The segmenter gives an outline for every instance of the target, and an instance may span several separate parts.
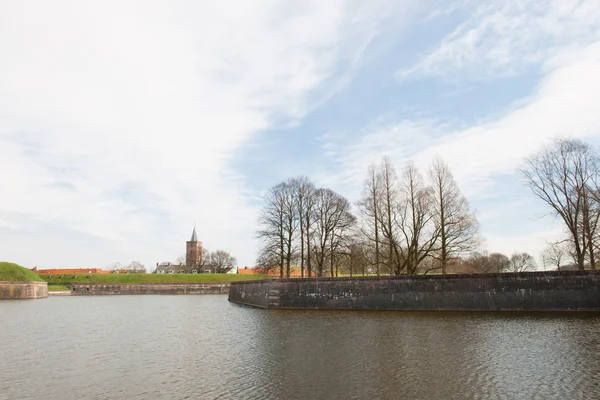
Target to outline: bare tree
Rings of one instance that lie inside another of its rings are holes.
[[[268,249],[263,249],[258,258],[256,262],[255,268],[262,274],[268,275],[272,271],[278,269],[279,265],[279,261],[277,251],[271,251]]]
[[[527,253],[513,253],[510,259],[510,263],[509,263],[507,271],[510,272],[519,272],[532,271],[536,269],[536,263],[533,257]]]
[[[113,273],[123,269],[123,267],[121,263],[119,262],[114,262],[110,264],[109,264],[107,268]]]
[[[266,203],[262,210],[259,219],[262,229],[258,231],[258,236],[263,242],[263,248],[273,249],[277,245],[279,254],[280,266],[280,277],[284,277],[284,264],[286,275],[289,277],[292,259],[296,250],[296,244],[295,240],[298,227],[298,219],[296,199],[296,193],[291,182],[283,182],[271,188],[265,197]]]
[[[381,210],[379,214],[381,219],[382,232],[387,244],[387,263],[389,274],[393,275],[396,269],[394,262],[394,255],[397,250],[398,241],[392,221],[396,220],[396,215],[398,204],[398,184],[395,170],[389,158],[385,156],[382,161],[379,174],[379,179],[381,183]]]
[[[309,234],[311,230],[312,220],[312,210],[314,203],[314,193],[316,189],[313,184],[309,181],[307,177],[299,177],[292,180],[291,184],[296,192],[296,202],[298,219],[298,223],[300,234],[300,261],[301,277],[304,277],[305,265],[305,260],[308,267],[308,276],[311,276],[312,269],[310,263],[310,257],[307,256],[310,254],[310,241]]]
[[[207,248],[203,247],[202,248],[202,254],[201,261],[199,267],[199,271],[197,272],[205,272],[209,262],[211,253],[210,252]]]
[[[368,177],[363,186],[363,197],[357,204],[359,209],[367,221],[362,228],[362,232],[367,240],[372,241],[375,247],[374,256],[374,262],[376,274],[380,276],[380,261],[379,246],[380,242],[379,235],[380,230],[379,221],[380,216],[378,211],[381,194],[381,187],[379,177],[375,165],[371,164],[368,170]]]
[[[493,273],[500,273],[509,269],[510,267],[510,259],[506,255],[499,253],[491,253],[488,257],[488,266],[486,272]]]
[[[312,235],[314,256],[316,260],[317,276],[323,276],[326,261],[330,261],[330,271],[332,277],[334,274],[334,253],[340,243],[340,238],[344,237],[355,222],[355,218],[350,212],[350,205],[347,199],[330,189],[317,189],[315,192],[315,200],[313,213],[314,217],[314,227]]]
[[[486,252],[472,252],[468,258],[464,261],[470,273],[500,273],[510,269],[510,260],[506,255],[499,253],[493,253],[489,254]]]
[[[350,276],[358,275],[360,274],[365,275],[367,271],[368,260],[366,252],[367,247],[364,243],[360,241],[358,234],[354,234],[351,238],[348,244],[346,255],[347,265],[347,270]]]
[[[217,251],[210,253],[210,259],[208,265],[211,270],[215,273],[226,273],[232,270],[236,265],[236,258],[232,256],[229,252],[222,250],[217,250]]]
[[[396,273],[400,273],[404,267],[408,275],[414,275],[418,270],[420,263],[434,251],[439,234],[439,231],[432,222],[433,216],[433,201],[431,188],[426,186],[421,175],[416,167],[412,162],[408,162],[404,170],[400,186],[402,201],[398,207],[398,224],[403,236],[404,242],[401,246],[397,246],[397,257],[399,262]]]
[[[466,199],[462,194],[455,181],[449,168],[438,156],[430,167],[429,175],[432,182],[434,219],[439,235],[439,250],[436,255],[441,264],[442,274],[446,275],[448,263],[459,256],[475,249],[479,243],[478,236],[479,224]]]
[[[144,266],[144,265],[137,261],[132,261],[127,267],[126,269],[131,273],[146,273],[146,269]]]
[[[550,265],[555,266],[558,271],[560,271],[560,267],[567,261],[568,257],[568,250],[563,242],[558,242],[550,245],[544,250],[542,255],[544,258]]]
[[[598,173],[596,157],[585,143],[579,140],[569,139],[557,139],[554,144],[541,150],[540,152],[526,160],[526,167],[522,171],[530,188],[534,194],[551,207],[552,213],[561,218],[568,229],[575,254],[575,258],[579,271],[584,269],[586,251],[590,259],[590,265],[594,268],[595,231],[598,221],[598,214],[592,210],[592,200],[597,192],[596,188],[590,190],[590,186],[596,182]]]

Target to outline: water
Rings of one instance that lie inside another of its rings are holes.
[[[225,295],[199,296],[145,296],[55,297],[44,300],[0,302],[0,399],[399,399],[600,399],[600,314],[513,314],[389,312],[333,312],[258,310],[229,304]]]

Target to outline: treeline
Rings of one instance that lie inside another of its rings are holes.
[[[482,244],[477,218],[453,177],[451,170],[440,157],[436,158],[423,174],[411,160],[405,164],[399,174],[389,158],[384,157],[379,164],[369,166],[361,197],[354,209],[345,197],[328,188],[318,188],[306,177],[291,178],[274,186],[267,192],[259,220],[261,228],[258,233],[262,246],[256,267],[268,270],[278,268],[280,276],[289,276],[292,266],[299,266],[302,276],[336,276],[340,274],[410,275],[431,273],[484,272],[519,272],[537,269],[534,257],[526,253],[514,253],[510,257],[497,253],[490,254],[478,252]],[[594,269],[600,245],[600,155],[586,143],[573,139],[559,139],[526,160],[521,171],[534,194],[546,203],[550,212],[564,223],[566,234],[561,240],[549,244],[540,256],[544,267],[560,268],[573,263],[577,269]]]
[[[340,273],[407,275],[437,271],[446,274],[449,265],[479,246],[478,222],[467,201],[460,191],[447,165],[438,157],[432,164],[424,177],[412,162],[406,163],[399,177],[389,158],[384,157],[379,165],[371,165],[368,170],[362,197],[357,204],[358,217],[354,215],[349,200],[328,188],[318,188],[306,177],[291,178],[274,186],[267,192],[259,220],[261,227],[258,233],[263,245],[256,266],[265,270],[279,268],[279,276],[289,276],[293,265],[298,265],[302,276],[336,276]]]

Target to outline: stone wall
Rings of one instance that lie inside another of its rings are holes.
[[[338,278],[300,279],[283,279],[259,281],[233,282],[228,297],[231,302],[265,308],[385,310],[441,310],[476,311],[600,311],[600,271],[538,272],[512,274],[478,274],[441,276]]]
[[[48,296],[47,282],[10,282],[2,281],[0,284],[0,299],[26,299],[47,298]]]
[[[72,295],[154,295],[199,294],[227,294],[229,291],[229,284],[140,284],[134,285],[112,284],[73,284],[71,288]]]

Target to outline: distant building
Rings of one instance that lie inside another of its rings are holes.
[[[154,273],[159,274],[176,274],[185,273],[185,270],[186,266],[182,264],[173,264],[169,262],[165,262],[167,263],[157,263],[156,269],[155,269]]]
[[[208,272],[206,271],[201,271],[202,267],[202,242],[198,240],[195,226],[190,240],[186,242],[186,255],[185,264],[178,264],[167,262],[157,263],[156,268],[153,273],[160,274],[174,274],[191,273]]]
[[[188,271],[194,271],[192,270],[200,271],[202,263],[202,242],[198,240],[196,232],[195,225],[193,231],[190,241],[186,241],[186,266]]]

